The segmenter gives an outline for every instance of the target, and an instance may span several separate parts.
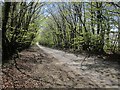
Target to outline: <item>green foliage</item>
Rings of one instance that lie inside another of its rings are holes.
[[[39,24],[37,22],[39,21],[35,19],[38,18],[38,14],[35,13],[39,13],[39,12],[41,8],[42,4],[40,3],[28,2],[30,3],[22,2],[4,2],[2,6],[3,6],[2,11],[3,16],[2,19],[3,20],[2,25],[2,40],[3,44],[2,42],[3,52],[3,63],[6,59],[7,61],[14,53],[18,53],[18,51],[20,51],[24,49],[29,47],[36,36],[37,30],[38,32]]]
[[[74,3],[70,2],[68,3],[55,3],[51,4],[51,6],[48,11],[49,15],[46,20],[45,20],[43,25],[44,27],[42,31],[42,35],[40,35],[40,43],[45,45],[48,46],[55,47],[63,49],[70,49],[76,51],[81,51],[83,50],[95,53],[104,53],[105,50],[106,54],[108,51],[106,50],[113,51],[119,51],[118,48],[120,46],[119,41],[120,40],[116,37],[110,41],[111,36],[109,35],[116,32],[113,30],[114,28],[119,30],[119,23],[118,25],[119,20],[116,19],[120,19],[119,15],[119,7],[116,6],[116,4],[107,3],[99,2],[87,2],[89,3],[82,2],[78,2]],[[118,43],[113,43],[113,41],[117,42]],[[120,35],[117,36],[120,38]],[[54,7],[54,8],[52,7],[53,5]]]
[[[54,45],[53,40],[52,41],[53,36],[52,36],[51,32],[49,32],[46,30],[44,30],[39,37],[39,43],[46,46],[50,46],[50,47]]]

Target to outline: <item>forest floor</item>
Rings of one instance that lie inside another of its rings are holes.
[[[83,61],[86,56],[84,55],[79,55],[77,56],[71,53],[68,53],[63,51],[52,49],[38,45],[39,46],[33,46],[28,49],[24,50],[23,51],[19,53],[19,58],[14,59],[16,60],[11,60],[10,62],[3,65],[2,69],[3,75],[2,74],[3,84],[3,88],[28,88],[119,88],[120,83],[119,85],[118,81],[120,78],[119,71],[120,73],[120,68],[118,63],[114,61],[104,60],[93,56],[86,58],[81,67],[81,62]]]

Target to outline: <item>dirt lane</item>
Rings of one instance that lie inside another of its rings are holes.
[[[85,56],[83,55],[79,55],[77,56],[71,53],[68,53],[63,51],[52,49],[45,47],[42,46],[37,44],[39,48],[40,48],[45,52],[51,55],[59,60],[59,63],[55,63],[57,64],[64,65],[62,66],[67,66],[73,71],[78,74],[79,74],[85,78],[92,81],[100,87],[103,88],[103,87],[106,88],[118,88],[120,84],[119,85],[120,75],[120,67],[118,63],[116,62],[111,62],[105,61],[99,58],[97,58],[94,56],[92,56],[88,58],[87,59],[83,64],[82,68],[81,66],[81,62],[84,60]]]
[[[97,71],[92,68],[87,70],[87,68],[85,68],[89,66],[83,66],[84,70],[81,70],[80,65],[80,61],[78,61],[85,57],[84,56],[76,57],[75,55],[63,52],[64,51],[55,50],[41,46],[32,46],[32,47],[23,51],[19,53],[19,58],[16,58],[16,65],[13,59],[8,63],[5,64],[2,69],[3,73],[3,88],[45,88],[50,88],[48,87],[55,88],[101,88],[108,87],[113,88],[117,88],[118,83],[117,78],[118,78],[117,69],[115,71],[111,73],[107,70],[110,76],[107,76],[105,77],[113,81],[114,85],[112,84],[106,84],[109,83],[105,78],[101,76],[102,79],[101,80],[99,76],[97,80],[95,74],[101,75],[102,74],[98,71],[102,70],[101,71],[106,73],[106,71],[104,71],[108,68],[103,69],[103,70],[97,68]],[[104,79],[104,83],[100,82],[103,78]],[[111,78],[112,75],[114,75],[114,78]],[[96,71],[97,73],[93,73]],[[116,67],[117,68],[117,64]]]
[[[96,85],[91,81],[76,73],[72,70],[66,66],[57,63],[61,63],[51,55],[47,54],[41,49],[38,48],[40,47],[34,46],[30,48],[23,51],[19,53],[19,58],[15,58],[16,62],[15,64],[14,60],[12,60],[8,63],[7,63],[2,67],[3,75],[3,87],[4,89],[9,88],[23,88],[21,89],[28,88],[64,88],[88,88],[97,87],[97,85]]]

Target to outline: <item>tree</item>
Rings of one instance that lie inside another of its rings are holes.
[[[3,44],[2,42],[3,52],[3,61],[7,60],[10,57],[15,53],[17,53],[19,51],[24,49],[25,48],[29,47],[33,39],[35,38],[35,34],[37,31],[38,30],[35,28],[39,26],[34,26],[36,27],[32,28],[29,26],[34,24],[36,19],[38,16],[42,6],[43,6],[43,3],[33,2],[4,2],[3,5],[3,9],[2,13],[3,11],[2,19],[3,17],[2,21],[3,19],[2,26],[2,40]]]
[[[46,26],[43,26],[47,28],[49,32],[51,31],[54,43],[53,47],[54,46],[57,46],[57,48],[66,49],[76,51],[84,50],[90,52],[94,53],[103,54],[110,48],[115,48],[110,50],[107,52],[114,51],[118,51],[118,49],[117,49],[120,44],[118,45],[116,44],[119,43],[119,37],[120,37],[119,33],[112,29],[118,29],[119,31],[119,19],[115,19],[118,18],[119,18],[119,4],[115,3],[91,2],[85,3],[81,2],[67,2],[65,3],[52,3],[47,5],[48,9],[48,18],[52,20],[45,21],[50,25]],[[111,32],[116,33],[117,36],[118,34],[118,38],[113,36],[114,38],[112,41],[111,36]],[[40,37],[43,38],[45,37]]]

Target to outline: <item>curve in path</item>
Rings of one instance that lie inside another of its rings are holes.
[[[86,80],[90,80],[94,83],[98,85],[98,87],[114,88],[118,88],[119,84],[118,85],[118,80],[119,76],[118,75],[119,71],[117,70],[115,69],[117,68],[109,68],[109,64],[101,62],[103,61],[101,60],[98,61],[102,61],[96,64],[94,60],[95,58],[96,57],[91,57],[87,59],[88,60],[83,63],[85,64],[82,68],[80,63],[84,60],[85,56],[83,55],[79,55],[77,56],[71,53],[69,53],[59,50],[52,49],[47,47],[42,46],[37,43],[36,43],[39,48],[40,48],[46,53],[51,55],[59,61],[60,62],[55,64],[64,65],[68,67],[73,71],[78,74],[84,76],[86,78],[88,79]],[[116,62],[115,64],[113,63],[112,62],[113,67],[116,66],[114,67],[119,67]]]

